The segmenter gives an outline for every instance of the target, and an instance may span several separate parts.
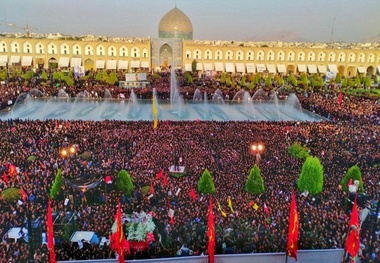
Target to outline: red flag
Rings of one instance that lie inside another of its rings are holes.
[[[264,212],[267,214],[269,214],[269,209],[266,204],[265,202],[264,205]]]
[[[8,183],[8,178],[6,173],[4,171],[3,174],[3,181],[7,183]]]
[[[107,184],[111,184],[112,182],[111,176],[107,175],[105,178],[105,183]]]
[[[298,239],[298,235],[299,221],[297,210],[295,197],[294,193],[294,189],[292,192],[292,197],[290,209],[289,227],[288,234],[287,251],[287,255],[294,258],[297,262]]]
[[[12,164],[10,164],[8,170],[9,174],[12,175],[16,174],[16,166]]]
[[[150,184],[150,194],[154,194],[154,190],[153,183],[152,181]]]
[[[359,232],[359,219],[357,206],[356,197],[355,198],[355,199],[352,210],[351,215],[349,226],[350,230],[346,243],[346,248],[351,257],[353,258],[358,254],[360,245]]]
[[[215,240],[215,234],[214,219],[212,201],[212,197],[210,194],[210,202],[208,212],[208,228],[207,232],[208,238],[208,247],[209,263],[213,263],[215,262],[214,258]]]
[[[348,184],[348,186],[351,186],[352,184],[352,178],[350,178]]]
[[[117,227],[116,232],[113,233],[111,237],[111,249],[117,252],[119,256],[119,261],[120,263],[124,263],[124,251],[125,249],[129,255],[130,253],[130,248],[128,240],[125,239],[123,231],[121,213],[121,206],[119,201],[119,203],[116,218]]]
[[[28,195],[27,194],[24,190],[25,189],[21,188],[21,195],[22,199],[24,202],[28,199]]]
[[[50,263],[56,263],[56,257],[54,248],[54,244],[53,237],[54,239],[53,222],[52,217],[51,202],[49,198],[48,202],[47,221],[47,232],[48,246],[50,257]]]
[[[343,99],[342,91],[339,92],[341,93],[339,93],[337,101],[339,105],[342,103]]]
[[[156,176],[156,179],[160,179],[163,175],[163,172],[165,171],[161,170],[160,171]]]
[[[193,202],[197,199],[196,196],[196,194],[193,188],[192,190],[191,188],[190,193],[190,197],[191,197]]]
[[[165,174],[163,181],[163,185],[166,186],[167,186],[168,182],[167,176]]]

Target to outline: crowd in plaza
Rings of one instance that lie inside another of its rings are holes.
[[[109,239],[118,201],[121,200],[123,214],[145,211],[155,211],[155,239],[146,251],[132,253],[126,259],[155,258],[178,256],[180,248],[186,245],[193,255],[207,254],[207,218],[208,196],[197,194],[195,201],[190,196],[191,189],[196,190],[198,181],[205,168],[212,174],[216,189],[214,204],[216,239],[216,254],[284,252],[286,247],[291,191],[295,189],[300,222],[299,249],[327,249],[344,248],[348,230],[350,204],[347,200],[349,194],[340,189],[339,184],[350,167],[357,164],[361,170],[367,200],[360,205],[360,209],[374,206],[380,186],[380,106],[378,101],[344,95],[341,103],[337,102],[338,91],[330,93],[311,93],[298,96],[303,107],[331,119],[323,122],[248,122],[185,121],[181,122],[160,121],[156,130],[151,122],[143,121],[132,122],[108,120],[101,121],[17,120],[0,121],[0,158],[1,174],[8,174],[9,163],[15,165],[18,170],[17,175],[0,176],[0,191],[11,187],[22,188],[27,194],[27,200],[10,204],[0,199],[0,262],[27,262],[29,251],[28,243],[11,243],[4,237],[10,227],[23,226],[29,210],[33,219],[42,218],[45,223],[49,192],[58,168],[62,170],[64,179],[90,181],[103,180],[110,175],[112,184],[101,183],[99,187],[83,192],[66,184],[59,199],[52,202],[53,211],[60,213],[70,211],[75,214],[78,230],[93,231],[99,236]],[[310,154],[319,157],[324,167],[324,185],[322,194],[312,196],[299,192],[295,187],[303,162],[288,153],[287,147],[297,141],[310,149]],[[114,258],[115,254],[106,243],[102,246],[86,244],[81,247],[64,239],[62,230],[56,234],[55,252],[59,260]],[[360,232],[362,262],[380,262],[380,235],[373,236],[373,219],[370,215],[364,223]],[[2,101],[13,100],[22,92],[37,88],[50,96],[56,96],[59,89],[54,85],[41,87],[36,83],[25,84],[16,80],[1,85],[1,94],[5,94]],[[91,94],[102,94],[107,87],[116,99],[121,92],[129,99],[129,91],[116,86],[88,81],[82,83],[78,81],[74,87],[65,87],[66,92],[74,97],[79,91],[87,90]],[[152,87],[156,88],[160,97],[165,100],[170,94],[170,73],[164,73],[157,79],[151,78],[151,86],[135,91],[139,98],[152,98]],[[265,186],[265,192],[259,196],[250,195],[243,190],[250,170],[256,162],[260,166]],[[134,191],[131,197],[122,196],[116,191],[115,182],[116,176],[121,169],[128,171],[133,179]],[[219,86],[218,82],[207,80],[179,88],[184,98],[191,98],[197,87],[211,96]],[[176,151],[180,156],[180,165],[185,167],[186,175],[179,178],[171,177],[168,169],[173,163]],[[35,250],[33,257],[36,262],[48,262],[48,250],[45,243]],[[261,142],[266,146],[259,159],[248,151],[252,142]],[[60,155],[59,149],[76,144],[77,152],[67,157]],[[155,175],[163,169],[168,181],[166,185]],[[90,163],[81,159],[80,154],[87,151],[91,153]],[[142,192],[142,188],[153,184],[154,194]],[[223,92],[226,98],[232,98],[234,93],[226,88]],[[174,210],[174,220],[170,221],[168,214],[169,208]],[[228,196],[232,201],[233,210],[227,205]],[[37,157],[33,162],[26,159],[32,155]],[[228,215],[224,217],[217,205]],[[47,232],[44,222],[42,232]],[[179,82],[183,81],[180,73]],[[252,205],[257,204],[257,211]]]

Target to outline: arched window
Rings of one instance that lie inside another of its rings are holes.
[[[74,46],[73,44],[73,54],[76,55],[81,55],[82,54],[81,50],[81,46],[79,44],[75,44]]]
[[[85,55],[90,56],[94,55],[93,54],[93,47],[90,45],[86,45],[85,48]]]
[[[108,47],[108,53],[107,51],[108,55],[108,56],[112,57],[116,56],[116,48],[112,45]]]
[[[223,52],[221,50],[217,50],[216,52],[215,59],[218,60],[222,60],[223,58]]]
[[[356,54],[354,53],[350,53],[349,56],[349,62],[355,62],[356,56]]]
[[[304,51],[300,51],[298,54],[298,61],[302,61],[301,62],[305,61],[305,57],[306,55]]]
[[[119,49],[119,56],[123,57],[127,57],[128,55],[128,50],[125,46],[121,46]]]
[[[99,56],[104,56],[105,52],[104,46],[102,45],[98,45],[96,48],[96,55]]]
[[[246,60],[249,61],[253,61],[254,59],[254,52],[251,50],[249,50],[246,54]]]
[[[133,47],[131,50],[132,54],[131,54],[133,58],[139,58],[140,56],[140,49],[137,47]]]
[[[49,54],[57,54],[57,49],[58,51],[56,44],[52,43],[50,43],[47,45],[48,53]]]
[[[338,61],[341,62],[345,62],[346,58],[346,54],[343,52],[341,52],[338,57]]]
[[[324,52],[320,52],[318,55],[318,62],[325,62],[325,60],[326,54]]]
[[[7,52],[7,44],[3,41],[1,42],[0,43],[0,52]]]
[[[19,43],[15,41],[14,40],[11,44],[11,52],[14,53],[19,53],[20,51]]]
[[[263,50],[259,50],[257,54],[257,60],[259,61],[263,61],[265,56],[265,52]]]
[[[272,50],[270,50],[267,55],[267,60],[270,61],[274,61],[275,57],[275,52]]]
[[[202,59],[202,53],[200,49],[196,49],[193,51],[193,55],[194,59]]]
[[[232,60],[233,58],[233,51],[231,50],[227,50],[225,59],[228,60]]]
[[[29,42],[25,42],[23,45],[23,53],[29,54],[32,53],[31,44]]]
[[[364,53],[360,53],[359,57],[359,61],[357,62],[363,63],[365,60],[365,54]]]
[[[282,50],[278,52],[277,56],[277,60],[280,61],[284,61],[285,59],[285,52]]]
[[[330,52],[329,54],[328,61],[331,62],[335,62],[336,58],[336,56],[335,52]]]
[[[64,54],[63,55],[69,54],[69,48],[67,44],[66,43],[62,43],[64,44],[61,44],[60,49],[60,54]]]
[[[244,52],[242,50],[238,50],[236,53],[236,60],[239,61],[244,60]]]
[[[44,46],[42,43],[38,42],[35,46],[35,50],[37,54],[43,54],[45,53]]]
[[[212,58],[212,51],[209,49],[208,48],[205,52],[204,56],[206,60],[211,60]]]
[[[148,56],[148,51],[145,47],[142,52],[143,54],[143,58],[147,58]]]
[[[186,50],[186,59],[191,59],[192,58],[191,53],[191,51],[190,50]]]
[[[291,61],[295,61],[295,52],[294,51],[290,51],[288,54],[288,59],[286,60]]]
[[[316,55],[314,51],[310,51],[312,52],[309,52],[308,57],[308,61],[310,62],[314,62],[315,60]]]

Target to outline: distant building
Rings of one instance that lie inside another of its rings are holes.
[[[380,44],[365,43],[359,44],[337,43],[299,43],[265,42],[217,41],[205,41],[193,40],[193,27],[190,19],[179,9],[175,7],[163,16],[159,23],[158,30],[158,38],[115,38],[88,36],[77,37],[73,36],[52,35],[40,36],[33,34],[29,38],[18,34],[0,36],[0,67],[14,67],[69,68],[81,67],[86,70],[93,69],[124,70],[129,72],[159,70],[174,66],[191,72],[193,62],[197,71],[203,72],[207,71],[239,73],[255,73],[259,72],[284,74],[295,73],[324,74],[328,72],[339,73],[343,76],[355,76],[359,74],[366,74],[372,76],[380,73]]]

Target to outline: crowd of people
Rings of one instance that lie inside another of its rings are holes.
[[[290,200],[292,189],[296,191],[300,222],[299,249],[327,249],[344,248],[348,230],[350,204],[347,200],[348,194],[338,186],[350,167],[357,164],[361,170],[366,197],[366,201],[360,204],[360,209],[376,206],[376,195],[380,187],[380,118],[378,101],[345,96],[341,103],[336,102],[338,94],[309,93],[298,97],[304,108],[329,117],[330,121],[314,122],[248,122],[227,122],[201,121],[187,122],[159,121],[157,129],[153,129],[151,122],[143,121],[131,122],[108,120],[101,121],[27,120],[4,120],[0,122],[0,164],[1,168],[0,191],[13,187],[23,189],[27,195],[26,200],[10,204],[0,199],[0,262],[26,262],[31,255],[36,262],[48,262],[48,250],[45,244],[40,244],[30,256],[29,245],[22,242],[10,243],[5,236],[9,228],[25,225],[28,213],[32,215],[32,219],[42,219],[42,232],[46,232],[46,217],[49,192],[58,169],[62,169],[65,180],[89,181],[104,180],[107,176],[111,177],[112,184],[101,183],[96,189],[81,191],[66,183],[58,199],[52,201],[53,210],[58,213],[70,211],[75,215],[76,230],[93,231],[99,236],[109,239],[119,199],[124,214],[154,211],[155,234],[146,251],[134,251],[126,257],[131,259],[171,257],[177,256],[181,248],[187,248],[194,255],[207,254],[207,219],[208,197],[198,193],[194,200],[190,195],[192,189],[196,191],[199,178],[205,169],[209,169],[215,184],[214,206],[216,237],[216,254],[284,252],[286,248]],[[290,155],[286,149],[294,142],[299,142],[309,148],[311,154],[320,158],[324,168],[324,183],[322,193],[314,196],[299,192],[295,185],[300,173],[303,161]],[[114,258],[115,254],[107,242],[101,246],[88,244],[81,246],[68,240],[61,230],[56,232],[55,252],[59,260]],[[360,233],[362,262],[380,262],[379,235],[372,235],[378,221],[371,213],[363,223]],[[265,192],[257,197],[243,191],[250,170],[256,162],[260,166],[265,186]],[[122,168],[130,173],[134,186],[133,195],[124,197],[116,190],[115,181],[117,174]],[[181,94],[190,98],[197,87],[211,95],[220,84],[199,82],[190,86],[181,87]],[[161,97],[166,99],[170,91],[170,73],[165,73],[158,79],[152,79],[151,86],[156,87]],[[39,88],[38,84],[23,86],[16,81],[1,86],[2,91],[13,95],[12,99],[23,91]],[[170,176],[169,167],[173,165],[176,152],[180,157],[180,165],[185,167],[186,175],[179,178]],[[80,90],[109,89],[115,97],[121,90],[103,83],[97,84],[82,83]],[[254,142],[261,142],[266,146],[259,160],[249,153],[249,147]],[[75,144],[77,152],[68,156],[61,156],[60,149]],[[151,87],[136,91],[141,98],[151,97]],[[167,185],[155,175],[162,170],[167,178]],[[17,174],[9,175],[9,165],[17,166]],[[142,191],[145,186],[153,186],[154,194]],[[90,151],[90,159],[85,161],[82,154]],[[168,215],[169,208],[174,211],[173,221]],[[27,161],[30,155],[37,157],[32,161]],[[233,209],[228,205],[227,198],[231,200]],[[58,91],[54,85],[51,95]],[[77,92],[74,86],[70,88],[73,92]],[[231,90],[225,90],[227,96]]]

